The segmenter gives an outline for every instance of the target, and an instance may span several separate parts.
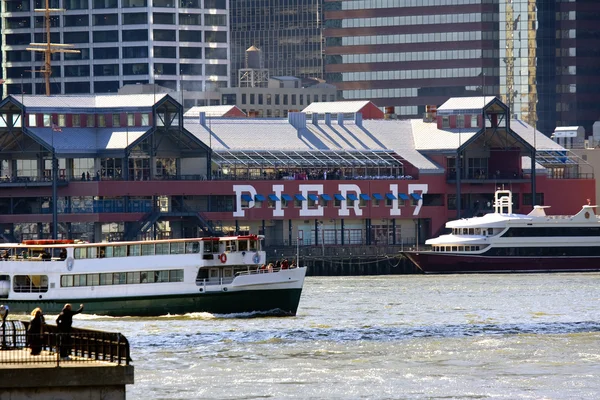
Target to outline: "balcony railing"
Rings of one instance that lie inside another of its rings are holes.
[[[45,324],[43,333],[30,334],[26,331],[30,322],[8,320],[0,328],[0,364],[49,364],[59,366],[64,363],[75,364],[107,363],[117,365],[129,365],[131,360],[129,343],[125,337],[119,333],[107,332],[73,328],[71,333],[59,333],[56,326]],[[66,354],[69,354],[69,359],[60,359],[60,346],[67,346]],[[32,355],[29,351],[33,344],[39,351],[39,355]]]

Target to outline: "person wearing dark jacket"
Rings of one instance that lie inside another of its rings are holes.
[[[28,343],[31,349],[31,355],[39,355],[41,352],[43,344],[43,338],[45,322],[42,311],[39,307],[34,309],[31,313],[32,318],[29,325],[27,332]]]
[[[60,357],[63,359],[70,359],[71,343],[71,338],[70,334],[72,325],[72,320],[73,316],[82,312],[85,306],[82,303],[77,311],[73,311],[71,304],[66,304],[61,312],[58,316],[56,320],[57,326],[57,330],[60,335]]]

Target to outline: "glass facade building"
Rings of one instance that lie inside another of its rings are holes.
[[[51,94],[114,93],[124,84],[153,83],[175,90],[201,91],[208,88],[229,86],[229,33],[228,0],[50,0],[50,8],[61,8],[66,11],[51,14],[51,43],[73,44],[79,54],[52,54]],[[6,81],[3,95],[20,93],[45,94],[44,77],[31,71],[43,69],[44,53],[25,50],[31,42],[46,43],[44,14],[33,10],[45,7],[43,0],[28,0],[20,1],[6,0],[2,12],[2,73]]]
[[[323,78],[322,33],[322,6],[323,0],[284,0],[280,1],[264,0],[230,0],[231,50],[232,67],[231,72],[231,83],[237,86],[238,82],[238,70],[245,67],[246,50],[252,46],[256,47],[261,50],[263,59],[262,67],[268,70],[270,76],[293,76],[309,78]]]
[[[350,100],[368,98],[381,107],[394,107],[395,113],[402,117],[421,116],[427,105],[440,105],[451,97],[487,95],[499,95],[518,118],[538,127],[544,133],[551,134],[556,126],[583,125],[590,135],[592,123],[600,117],[600,82],[597,77],[600,61],[600,31],[594,21],[600,20],[600,2],[565,0],[550,1],[532,0],[324,0],[325,79],[338,87],[340,97]]]

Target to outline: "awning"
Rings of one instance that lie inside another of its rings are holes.
[[[308,198],[313,201],[318,201],[319,198],[318,195],[314,194],[308,194]]]
[[[370,200],[370,196],[367,194],[361,193],[360,196],[361,199],[366,201]]]
[[[295,197],[298,201],[306,201],[306,198],[301,194],[296,194]]]
[[[342,201],[346,199],[340,194],[336,194],[335,193],[334,198],[337,200]]]
[[[377,193],[373,193],[372,195],[374,199],[379,200],[383,200],[383,196],[381,194]]]
[[[322,199],[325,201],[331,201],[332,199],[329,195],[325,194],[321,194]]]
[[[248,202],[249,202],[253,201],[252,197],[250,195],[246,194],[242,194],[241,197],[242,200]]]
[[[413,198],[413,199],[417,200],[417,201],[422,199],[422,197],[417,193],[411,193],[411,195]]]
[[[281,197],[283,200],[288,201],[288,202],[293,200],[291,196],[287,194],[282,194]]]
[[[407,194],[403,193],[399,193],[398,197],[402,200],[409,200],[409,196]]]
[[[271,201],[280,201],[280,199],[274,194],[269,194],[268,196]]]
[[[349,193],[351,194],[347,194],[347,196],[348,200],[355,201],[359,200],[358,199],[356,195]]]
[[[260,194],[256,194],[255,196],[255,200],[260,202],[264,202],[265,201],[265,197],[264,196]]]
[[[398,199],[393,195],[395,194],[390,193],[386,193],[386,198],[390,200],[394,200]]]

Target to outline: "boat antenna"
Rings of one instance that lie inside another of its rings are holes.
[[[51,55],[54,53],[80,53],[80,51],[71,48],[75,46],[71,44],[57,44],[51,43],[50,24],[50,14],[54,12],[62,12],[66,9],[51,9],[49,6],[49,0],[45,0],[45,8],[41,9],[34,9],[35,12],[44,12],[46,43],[30,43],[29,47],[25,49],[28,51],[44,52],[44,65],[43,69],[26,71],[29,72],[38,72],[43,74],[45,79],[45,87],[46,95],[50,96],[51,93],[50,88],[50,78],[52,73],[51,64]]]

